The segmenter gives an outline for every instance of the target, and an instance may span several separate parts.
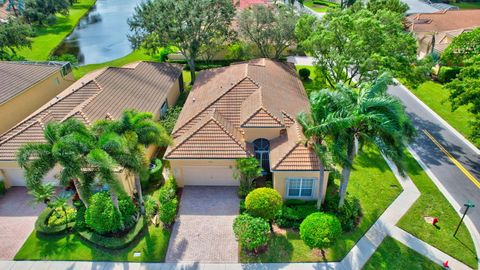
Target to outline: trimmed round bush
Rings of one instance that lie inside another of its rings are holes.
[[[274,219],[280,210],[282,206],[282,199],[279,193],[275,190],[271,188],[257,188],[248,194],[245,200],[245,207],[247,212],[251,215],[255,217],[260,217],[265,219],[269,221]]]
[[[301,68],[299,71],[299,75],[302,80],[306,80],[309,79],[310,74],[311,74],[310,70],[306,68]]]
[[[160,204],[158,211],[160,221],[167,226],[171,225],[175,219],[177,211],[178,204],[178,200],[175,198],[171,200]]]
[[[340,234],[342,230],[340,222],[334,215],[319,212],[311,214],[301,223],[300,228],[300,236],[304,243],[311,248],[317,248],[322,249],[328,247],[334,243],[336,239]]]
[[[438,81],[442,83],[446,83],[450,82],[456,78],[456,77],[460,72],[461,68],[459,67],[442,67],[437,77]]]
[[[244,249],[251,251],[257,252],[258,248],[262,247],[266,245],[268,241],[268,237],[270,230],[270,226],[263,218],[253,217],[247,214],[242,214],[234,219],[233,229],[237,240]]]
[[[93,195],[90,200],[90,204],[85,213],[85,222],[88,227],[99,234],[106,234],[119,232],[122,228],[121,222],[123,222],[124,228],[122,229],[127,229],[131,227],[135,224],[135,219],[136,209],[129,197],[123,198],[119,200],[119,204],[120,214],[115,208],[110,196],[107,192],[100,192]]]

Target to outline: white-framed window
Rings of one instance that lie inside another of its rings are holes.
[[[163,118],[166,114],[168,110],[168,104],[167,99],[162,105],[160,109],[160,117],[162,117]]]
[[[292,198],[311,198],[315,196],[315,185],[316,179],[314,178],[287,178],[287,197]]]

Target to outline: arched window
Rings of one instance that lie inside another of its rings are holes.
[[[261,138],[260,139],[256,139],[253,143],[255,155],[255,157],[259,162],[264,171],[270,172],[269,157],[270,144],[268,140]]]

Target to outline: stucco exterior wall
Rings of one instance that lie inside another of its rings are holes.
[[[224,167],[229,168],[233,170],[235,166],[235,160],[219,159],[187,160],[179,160],[174,159],[170,160],[169,159],[171,171],[177,182],[178,186],[183,187],[184,185],[184,170],[183,172],[184,167],[194,166],[217,167]],[[225,177],[232,177],[229,175]]]
[[[318,190],[320,186],[319,179],[319,171],[273,171],[273,185],[274,189],[278,191],[285,200],[287,198],[286,189],[286,184],[287,178],[314,178],[316,179],[314,188],[315,192],[313,199],[318,198]],[[328,171],[325,171],[325,181],[327,181],[329,173]],[[322,189],[323,194],[325,194],[327,185],[325,183],[323,191]]]
[[[245,132],[244,136],[246,141],[251,142],[252,142],[256,139],[263,138],[269,140],[273,139],[279,136],[280,136],[280,132],[281,128],[243,128],[244,132]]]
[[[0,122],[0,134],[6,131],[41,107],[73,83],[75,80],[72,72],[63,77],[59,71],[33,86],[11,99],[0,105],[0,114],[3,118]]]

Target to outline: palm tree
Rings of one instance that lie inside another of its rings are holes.
[[[323,192],[328,180],[325,182],[325,166],[331,162],[335,154],[334,152],[335,148],[331,147],[332,136],[337,133],[342,128],[339,124],[338,118],[342,116],[338,113],[344,108],[338,106],[338,102],[332,102],[332,100],[341,100],[341,94],[338,92],[325,89],[317,92],[312,92],[310,96],[310,111],[308,114],[303,112],[298,115],[297,119],[303,130],[303,132],[307,140],[306,143],[311,145],[320,160],[319,195],[317,202],[317,207],[319,210],[325,199]]]
[[[167,146],[173,141],[162,125],[154,121],[152,113],[140,112],[133,110],[128,110],[123,112],[121,118],[117,120],[105,120],[97,121],[93,128],[99,138],[101,148],[109,154],[118,164],[131,173],[134,174],[135,184],[142,213],[144,212],[144,203],[140,179],[140,176],[148,175],[149,161],[146,155],[146,148],[151,145],[162,146]]]
[[[90,195],[91,185],[94,179],[93,174],[83,172],[89,167],[86,157],[95,144],[93,136],[84,124],[74,119],[70,119],[62,123],[52,122],[47,124],[43,132],[46,142],[42,143],[33,142],[23,145],[17,154],[17,161],[20,167],[24,169],[28,189],[34,192],[42,192],[43,186],[41,182],[45,175],[52,170],[55,166],[59,165],[61,170],[58,176],[61,184],[65,186],[73,179],[74,185],[81,201],[88,207],[88,200]]]
[[[405,148],[415,135],[415,130],[410,120],[405,112],[404,107],[400,101],[386,93],[388,85],[391,84],[391,77],[387,74],[383,74],[372,83],[361,85],[358,90],[345,85],[338,85],[337,90],[338,94],[335,99],[331,100],[339,110],[331,112],[337,119],[339,128],[334,138],[335,146],[334,148],[343,150],[344,154],[341,163],[343,168],[339,193],[339,207],[343,206],[352,166],[354,160],[359,148],[366,143],[373,143],[379,148],[382,154],[394,162],[402,173],[404,172]]]
[[[52,199],[55,193],[55,188],[53,184],[49,183],[45,184],[43,184],[39,185],[36,189],[30,190],[28,193],[34,198],[33,202],[37,204],[41,204],[42,203],[48,206]]]

